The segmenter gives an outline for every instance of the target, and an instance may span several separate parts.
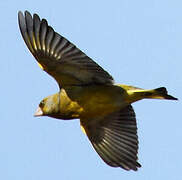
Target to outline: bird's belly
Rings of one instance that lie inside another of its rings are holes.
[[[81,114],[80,112],[80,117],[93,117],[104,116],[116,111],[127,105],[125,101],[124,100],[124,93],[125,93],[121,87],[115,86],[104,86],[98,85],[100,86],[94,85],[96,86],[76,87],[66,88],[66,92],[68,97],[73,101],[77,103],[82,109]]]
[[[83,116],[92,117],[104,116],[117,111],[123,107],[125,107],[127,105],[123,100],[122,96],[120,95],[117,96],[117,97],[114,95],[111,96],[106,94],[99,94],[99,93],[92,96],[88,99],[90,100],[85,101],[85,102],[82,107],[83,107],[84,110],[82,114]]]

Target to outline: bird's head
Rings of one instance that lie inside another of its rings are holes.
[[[39,106],[36,111],[34,115],[34,116],[38,117],[36,116],[47,116],[54,117],[58,112],[59,114],[60,104],[60,97],[59,93],[57,93],[52,95],[51,95],[45,98],[40,102]]]

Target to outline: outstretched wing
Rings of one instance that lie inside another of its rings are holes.
[[[54,31],[52,27],[50,27],[45,19],[40,20],[39,16],[35,13],[32,18],[31,14],[27,11],[25,11],[25,15],[21,12],[18,13],[18,17],[20,30],[24,40],[29,49],[38,62],[42,69],[55,78],[61,88],[62,87],[76,85],[83,86],[81,85],[98,84],[113,84],[113,78],[101,67],[80,50],[73,44],[65,38]]]
[[[84,129],[87,135],[93,146],[102,159],[109,165],[115,167],[120,167],[126,170],[131,170],[131,169],[136,171],[138,167],[142,167],[137,161],[138,145],[137,128],[135,114],[131,104],[123,109],[117,112],[113,113],[108,116],[104,118],[92,119],[86,120],[88,119],[81,119],[81,125]]]

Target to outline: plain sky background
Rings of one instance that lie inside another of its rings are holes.
[[[0,180],[82,180],[111,180],[158,180],[178,180],[182,178],[182,120],[181,116],[182,108],[182,101],[143,100],[133,104],[137,117],[139,141],[139,161],[143,167],[135,172],[107,166],[99,157],[92,147],[86,136],[81,132],[78,120],[68,121],[57,120],[45,117],[35,118],[33,115],[41,99],[58,91],[58,87],[55,81],[38,67],[36,62],[25,45],[20,33],[17,21],[17,15],[18,11],[28,10],[32,13],[38,13],[41,18],[46,18],[51,26],[58,32],[75,44],[98,63],[114,77],[116,82],[137,86],[143,88],[154,88],[166,86],[170,94],[182,100],[182,0],[115,0],[111,1],[103,0],[55,0],[47,1],[39,0],[24,1],[0,0],[0,7],[0,49],[1,54],[0,61],[1,100],[0,113]]]

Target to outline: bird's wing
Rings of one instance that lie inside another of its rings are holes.
[[[108,116],[104,118],[92,119],[87,120],[85,119],[81,119],[81,126],[86,133],[93,146],[102,159],[109,165],[115,167],[120,167],[126,170],[137,170],[137,168],[142,166],[137,162],[138,156],[137,158],[138,146],[137,127],[136,122],[135,113],[131,105],[130,105],[117,112],[113,113]]]
[[[54,31],[52,27],[48,25],[47,21],[44,19],[41,20],[37,14],[34,14],[32,18],[31,14],[27,11],[25,11],[25,15],[21,12],[18,13],[18,17],[20,30],[24,40],[29,49],[38,62],[38,63],[42,69],[55,78],[58,83],[60,87],[76,85],[82,86],[86,85],[95,84],[113,84],[113,79],[111,75],[110,75],[101,67],[85,54],[74,45],[65,38]]]

